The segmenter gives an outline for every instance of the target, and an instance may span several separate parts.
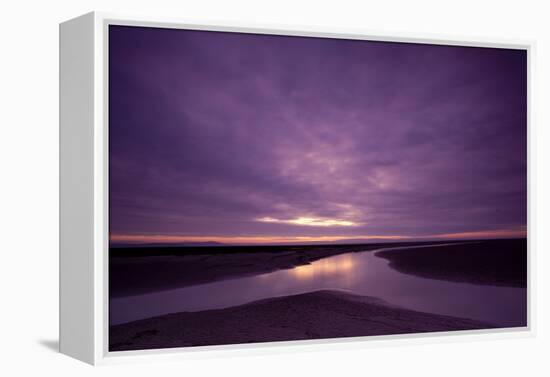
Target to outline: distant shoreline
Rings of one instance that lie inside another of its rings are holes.
[[[162,244],[137,244],[133,245],[125,244],[115,244],[110,246],[111,256],[117,258],[144,256],[153,256],[166,255],[177,256],[193,254],[194,255],[232,253],[254,253],[259,251],[264,252],[299,251],[313,251],[329,249],[342,249],[353,251],[370,250],[380,248],[400,247],[422,245],[487,241],[485,240],[438,240],[436,241],[416,241],[382,242],[358,243],[315,243],[293,244],[275,244],[257,245],[247,244],[243,245],[225,244],[208,245]]]
[[[355,245],[256,246],[176,247],[124,248],[110,249],[109,277],[110,297],[114,298],[155,292],[163,290],[179,288],[234,278],[266,273],[308,264],[323,258],[351,252],[362,252],[399,247],[470,242],[466,241],[408,242]],[[471,271],[474,256],[477,260],[481,256],[468,252],[464,263],[439,271],[440,262],[434,263],[441,250],[450,248],[446,246],[442,248],[423,248],[407,250],[406,254],[398,250],[380,251],[377,255],[390,260],[390,266],[402,272],[432,278],[455,281],[475,281]],[[521,282],[517,283],[507,281],[509,275],[518,282],[522,278],[506,272],[495,277],[489,273],[488,278],[479,280],[487,284],[521,286]],[[483,248],[495,249],[494,245],[512,241],[508,240],[478,240]],[[506,259],[499,263],[493,264],[494,267],[508,270],[517,268]],[[413,263],[405,257],[415,254],[421,253],[426,256]],[[494,259],[490,259],[480,265],[485,270]],[[484,270],[474,269],[476,276],[482,275]],[[521,254],[512,261],[527,257]],[[520,239],[513,242],[526,243],[525,239]],[[492,258],[498,258],[498,254],[491,254]]]
[[[110,297],[120,297],[148,293],[169,289],[180,288],[227,279],[271,272],[282,269],[287,269],[302,265],[306,265],[320,259],[346,253],[379,250],[385,248],[436,244],[436,242],[398,243],[337,245],[270,246],[176,247],[120,248],[110,249],[109,277]],[[442,240],[441,244],[450,243]]]

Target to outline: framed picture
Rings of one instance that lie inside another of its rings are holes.
[[[248,352],[262,345],[291,347],[350,341],[421,339],[427,335],[494,336],[531,331],[528,234],[529,43],[456,40],[319,30],[262,29],[236,25],[197,25],[170,20],[151,20],[93,13],[60,24],[60,227],[60,351],[91,364],[171,354],[179,357],[195,350]]]

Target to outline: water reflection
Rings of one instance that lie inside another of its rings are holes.
[[[342,255],[342,258],[329,258],[320,260],[312,264],[306,265],[298,266],[290,270],[290,273],[297,278],[303,280],[310,280],[315,278],[324,277],[343,275],[347,278],[353,277],[353,270],[355,266],[353,255]]]

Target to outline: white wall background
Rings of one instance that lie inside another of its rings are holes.
[[[489,376],[550,375],[549,354],[550,347],[548,293],[550,270],[548,240],[543,240],[549,226],[545,212],[550,211],[547,194],[550,190],[548,172],[550,81],[550,12],[544,1],[494,1],[464,0],[455,2],[436,0],[372,1],[228,0],[119,0],[64,0],[42,1],[20,0],[2,3],[0,77],[2,103],[0,112],[1,214],[0,218],[2,262],[0,266],[1,291],[0,312],[0,373],[5,376],[51,374],[82,376],[93,375],[240,375],[290,376],[311,375],[336,375]],[[532,194],[534,221],[537,280],[537,337],[525,339],[440,343],[435,341],[422,344],[332,351],[302,352],[258,356],[234,357],[169,363],[93,368],[52,351],[57,341],[58,287],[58,23],[91,10],[100,10],[214,21],[218,20],[354,28],[384,32],[408,32],[467,37],[525,38],[536,40],[534,86],[534,126]]]

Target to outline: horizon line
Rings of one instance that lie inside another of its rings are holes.
[[[512,229],[501,229],[485,231],[475,231],[435,234],[415,236],[403,235],[368,235],[346,236],[235,236],[197,236],[177,235],[155,234],[109,234],[109,244],[126,243],[133,243],[137,245],[153,243],[170,245],[180,243],[218,243],[222,244],[235,245],[241,244],[262,245],[286,243],[303,243],[312,242],[317,243],[321,242],[370,241],[379,240],[388,241],[397,240],[401,241],[424,240],[455,240],[478,239],[517,238],[523,238],[527,237],[527,230],[525,225],[518,228]]]

